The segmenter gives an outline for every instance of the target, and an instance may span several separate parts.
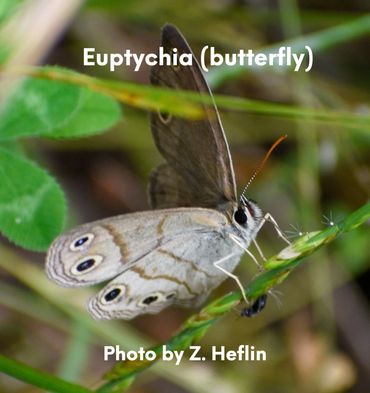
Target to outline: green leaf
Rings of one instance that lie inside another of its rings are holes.
[[[118,103],[112,98],[84,87],[53,80],[46,80],[27,78],[9,99],[0,117],[0,140],[13,139],[28,136],[45,136],[55,138],[66,138],[86,136],[99,133],[113,126],[120,118],[121,113]],[[72,75],[75,73],[67,72]]]
[[[8,20],[14,13],[18,8],[21,2],[18,0],[19,1],[9,0],[2,0],[0,3],[0,24],[1,24]]]
[[[13,242],[25,248],[33,250],[45,250],[51,242],[61,231],[63,227],[66,207],[63,193],[55,180],[35,164],[21,157],[3,149],[0,150],[0,231]]]

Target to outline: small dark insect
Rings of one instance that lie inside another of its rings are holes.
[[[246,307],[242,309],[240,315],[243,317],[253,317],[260,313],[264,308],[266,305],[267,299],[267,295],[265,294],[257,298],[253,304],[249,307]]]

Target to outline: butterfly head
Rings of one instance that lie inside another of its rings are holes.
[[[257,229],[259,224],[262,219],[262,211],[256,203],[256,202],[252,200],[247,198],[243,194],[240,198],[239,204],[237,208],[234,212],[234,219],[237,224],[244,229],[253,232]]]

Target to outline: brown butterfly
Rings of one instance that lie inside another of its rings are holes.
[[[242,255],[245,251],[255,259],[248,249],[264,222],[272,219],[270,215],[263,215],[257,204],[243,195],[237,200],[235,177],[229,149],[215,104],[211,106],[204,104],[204,119],[190,120],[163,113],[152,113],[150,117],[151,127],[156,146],[166,161],[151,173],[149,183],[149,200],[153,210],[111,217],[77,227],[57,238],[51,246],[47,254],[46,269],[48,276],[60,285],[73,287],[86,286],[110,280],[102,290],[90,300],[88,308],[95,318],[117,318],[130,319],[141,314],[158,312],[172,304],[194,307],[200,305],[218,285],[228,277],[233,278],[243,292],[242,286],[237,276],[232,273],[238,264]],[[162,31],[162,46],[165,52],[171,54],[175,47],[179,54],[191,54],[193,66],[154,66],[151,71],[151,83],[157,86],[180,90],[190,90],[212,98],[211,93],[193,53],[181,33],[173,25],[165,25]]]

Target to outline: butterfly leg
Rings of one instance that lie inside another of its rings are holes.
[[[267,260],[264,255],[256,240],[254,238],[253,242],[258,252],[263,260],[265,261]]]
[[[237,236],[233,234],[229,234],[230,238],[241,248],[249,255],[261,271],[264,269],[262,267],[252,253],[245,247],[243,245],[240,240]]]
[[[272,223],[279,237],[283,240],[289,245],[291,245],[291,242],[287,239],[283,233],[275,220],[271,215],[270,213],[266,213],[262,220],[260,224],[257,232],[259,232],[262,227],[267,221]]]
[[[215,267],[221,271],[229,277],[235,280],[241,291],[243,297],[246,303],[249,305],[249,303],[244,292],[244,288],[239,279],[238,276],[237,276],[232,273],[228,271],[224,268],[220,266],[220,265],[232,256],[235,254],[231,254],[213,263]]]

